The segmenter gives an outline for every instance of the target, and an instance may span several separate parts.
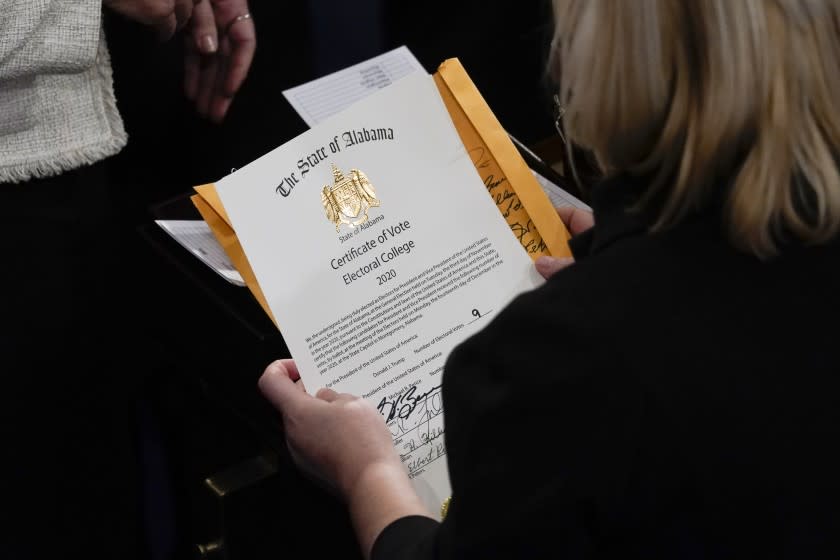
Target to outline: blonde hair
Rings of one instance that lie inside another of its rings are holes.
[[[565,106],[564,124],[569,140],[591,150],[606,173],[628,172],[654,178],[641,204],[656,206],[658,219],[654,229],[670,228],[688,214],[708,204],[715,191],[726,185],[725,210],[733,244],[762,258],[777,255],[781,239],[793,238],[810,245],[827,241],[840,230],[840,175],[837,170],[840,145],[840,0],[555,0],[556,26],[552,63],[559,78],[561,99]]]

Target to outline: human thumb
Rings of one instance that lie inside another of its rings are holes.
[[[273,406],[282,412],[288,412],[298,404],[302,398],[306,398],[306,394],[297,387],[290,377],[290,372],[284,363],[278,360],[268,366],[258,381],[258,385],[260,390]]]
[[[560,270],[570,265],[574,262],[574,259],[566,257],[559,258],[547,256],[541,256],[534,262],[537,270],[543,278],[548,279]]]

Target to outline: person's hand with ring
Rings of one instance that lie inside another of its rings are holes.
[[[194,6],[190,31],[186,37],[185,90],[187,97],[195,102],[198,113],[220,123],[225,117],[234,98],[248,74],[256,48],[256,30],[248,8],[247,0],[197,0]]]

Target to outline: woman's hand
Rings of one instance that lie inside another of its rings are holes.
[[[195,103],[198,113],[220,123],[225,117],[233,100],[250,70],[256,48],[256,30],[250,15],[247,0],[103,0],[103,5],[128,18],[155,29],[162,40],[169,40],[177,30],[187,26],[184,88],[186,96]]]
[[[282,414],[287,442],[299,466],[336,487],[346,500],[363,553],[368,557],[376,539],[383,529],[399,518],[412,515],[430,516],[413,488],[394,446],[390,434],[380,413],[368,402],[347,394],[339,394],[330,389],[320,389],[314,397],[307,394],[300,383],[298,369],[293,360],[279,360],[270,365],[259,380],[260,390]]]
[[[226,115],[234,97],[239,90],[250,69],[256,47],[256,30],[252,19],[242,17],[249,13],[247,0],[199,0],[194,7],[190,31],[186,36],[185,93],[188,98],[195,102],[198,113],[220,123]]]
[[[300,383],[292,381],[300,376],[293,360],[280,360],[273,363],[266,369],[259,382],[260,390],[282,414],[287,442],[304,469],[313,469],[316,475],[335,486],[344,496],[348,495],[367,471],[385,466],[403,470],[402,465],[382,416],[372,405],[363,399],[324,388],[318,391],[314,397],[306,393]]]
[[[589,211],[569,206],[556,208],[558,214],[570,233],[574,236],[587,230],[594,225],[594,219],[593,214]],[[543,256],[537,259],[535,263],[536,269],[546,280],[562,269],[572,264],[575,260],[569,257],[559,258]]]

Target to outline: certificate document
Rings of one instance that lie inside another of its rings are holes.
[[[358,395],[372,402],[383,416],[410,477],[432,513],[440,515],[441,504],[450,497],[441,391],[444,363],[454,346],[483,327],[516,295],[543,282],[489,193],[460,139],[431,77],[419,72],[377,92],[218,182],[217,191],[310,394],[323,387]]]

